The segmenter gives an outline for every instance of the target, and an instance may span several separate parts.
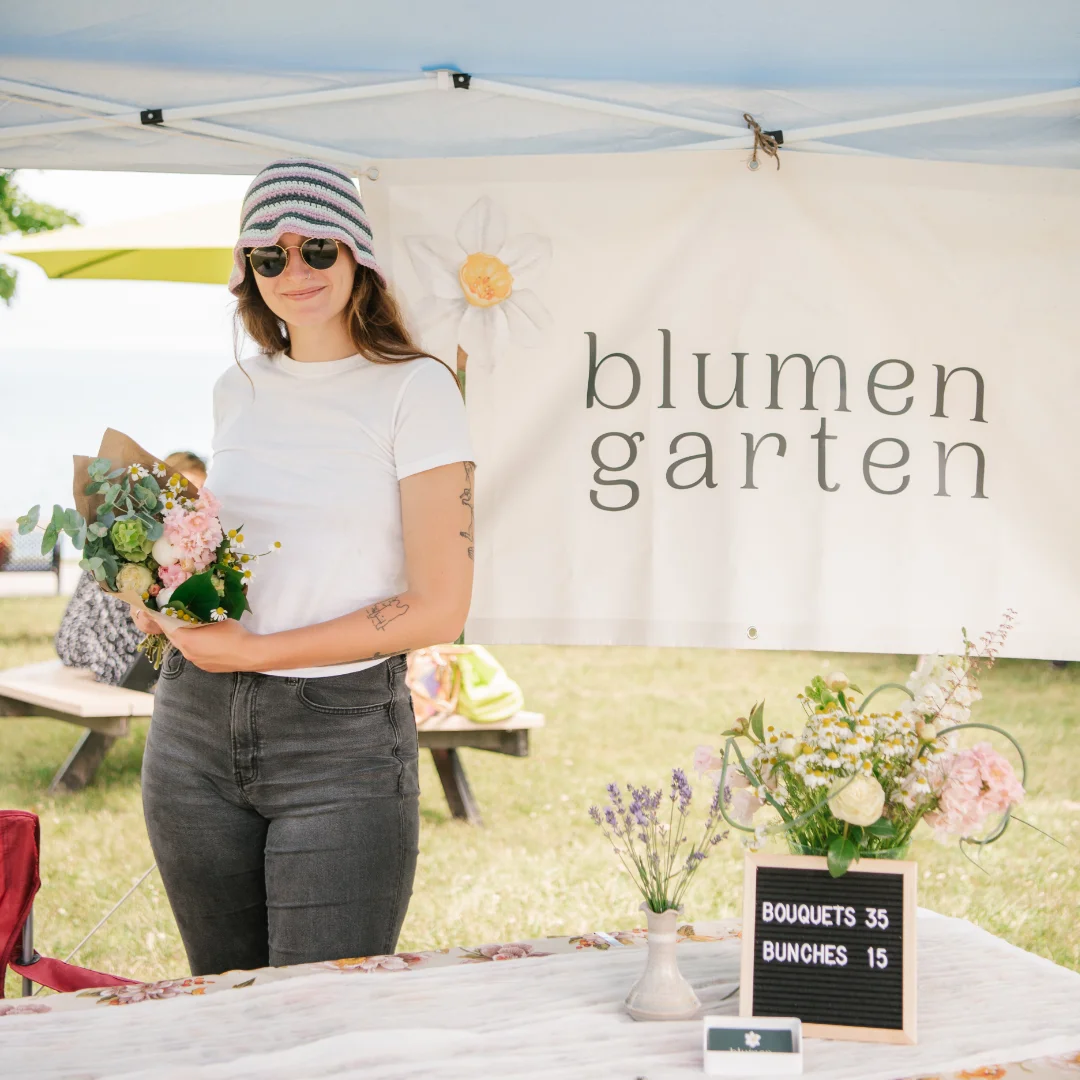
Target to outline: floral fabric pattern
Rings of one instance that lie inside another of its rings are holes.
[[[126,1005],[187,995],[204,995],[210,980],[206,977],[192,977],[184,979],[163,980],[155,982],[115,986],[76,992],[78,997],[92,997],[98,1004],[113,1005]]]
[[[304,976],[393,975],[423,968],[532,959],[587,950],[643,949],[649,936],[645,927],[626,930],[597,931],[571,936],[551,936],[539,939],[485,944],[470,948],[459,947],[347,958],[317,963],[143,983],[52,995],[47,998],[0,1000],[0,1031],[7,1017],[91,1008],[97,1005],[129,1005],[186,996],[202,996]],[[1080,1076],[1080,1049],[1074,1052],[1015,1063],[995,1064],[961,1070],[919,1075],[909,1080],[1060,1080]],[[677,927],[677,942],[682,948],[693,949],[696,944],[741,939],[741,924],[738,918],[697,923],[683,923]]]

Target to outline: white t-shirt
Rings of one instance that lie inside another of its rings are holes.
[[[280,354],[250,358],[226,371],[215,384],[213,458],[206,486],[220,501],[223,528],[243,528],[244,550],[257,555],[279,540],[282,547],[258,562],[247,594],[252,609],[242,617],[243,624],[256,633],[271,633],[321,623],[407,590],[398,480],[448,463],[474,461],[464,404],[454,376],[444,365],[427,357],[384,365],[356,356],[328,362],[298,362]],[[356,671],[384,661],[371,661],[266,672],[275,675],[322,677]]]

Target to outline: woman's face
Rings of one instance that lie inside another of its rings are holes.
[[[290,255],[285,269],[278,277],[267,278],[252,271],[259,291],[268,308],[288,326],[315,326],[340,318],[351,296],[356,266],[354,258],[346,245],[339,243],[337,259],[327,270],[312,269],[301,257],[299,246],[306,237],[290,232],[282,235],[277,242]]]

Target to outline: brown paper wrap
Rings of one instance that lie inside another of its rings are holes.
[[[104,434],[96,457],[108,459],[111,470],[138,464],[151,471],[155,463],[164,461],[146,451],[127,435],[110,428]],[[74,506],[88,524],[95,523],[98,509],[105,499],[100,493],[86,494],[85,487],[90,481],[88,468],[94,458],[75,454],[74,459],[73,490]],[[138,593],[113,591],[103,582],[98,582],[103,591],[127,603],[131,609],[144,611],[164,629],[190,629],[199,624],[192,624],[172,616],[167,616],[146,606]],[[180,494],[193,498],[199,490],[187,480]]]

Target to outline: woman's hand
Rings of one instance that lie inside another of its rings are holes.
[[[256,646],[262,636],[250,632],[235,619],[228,619],[221,622],[195,627],[163,630],[173,645],[178,648],[185,658],[204,671],[216,673],[258,670],[260,663]]]
[[[147,611],[132,608],[130,611],[131,618],[137,628],[143,633],[147,635],[153,635],[166,633],[163,629],[151,615]]]

